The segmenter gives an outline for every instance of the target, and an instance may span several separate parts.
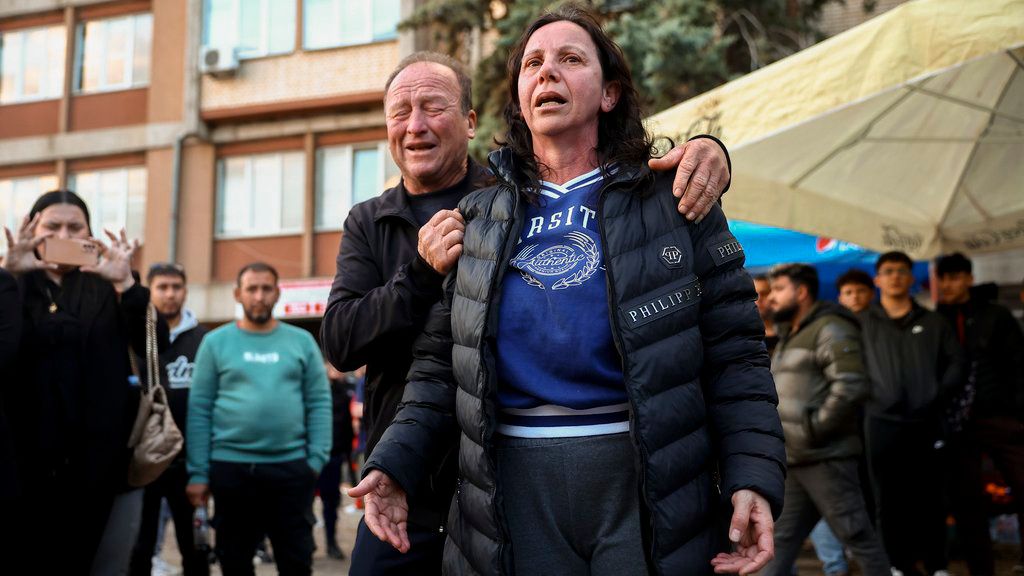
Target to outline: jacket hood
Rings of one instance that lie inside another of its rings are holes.
[[[181,319],[178,325],[174,328],[170,330],[169,335],[170,342],[173,343],[178,336],[198,326],[199,324],[197,319],[192,311],[188,309],[183,309]]]
[[[843,306],[831,301],[823,300],[819,300],[812,307],[805,318],[800,321],[800,328],[806,327],[819,318],[828,315],[838,316],[851,323],[859,329],[861,324],[856,315]],[[777,331],[780,336],[791,337],[794,335],[791,322],[778,323],[777,327]]]
[[[806,325],[823,316],[828,315],[833,315],[838,316],[850,322],[855,326],[860,327],[860,322],[854,313],[845,307],[835,302],[823,300],[819,300],[812,308],[807,317],[800,323]]]

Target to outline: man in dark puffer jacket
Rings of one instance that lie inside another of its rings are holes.
[[[780,398],[779,409],[785,433],[789,473],[786,483],[786,508],[776,528],[776,559],[764,570],[767,575],[788,576],[804,541],[822,515],[842,542],[850,548],[865,575],[889,576],[890,565],[884,549],[870,522],[860,485],[857,458],[862,452],[858,423],[861,406],[869,394],[868,381],[861,354],[859,324],[848,311],[836,304],[817,300],[819,282],[816,269],[805,264],[788,264],[771,271],[772,307],[782,337],[772,360],[772,370]]]

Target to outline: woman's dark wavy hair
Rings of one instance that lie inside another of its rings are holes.
[[[617,82],[620,87],[620,98],[612,111],[599,113],[597,154],[602,173],[612,164],[644,165],[654,152],[652,138],[643,125],[639,95],[634,84],[630,68],[621,49],[604,31],[592,12],[576,3],[569,2],[533,21],[512,48],[507,64],[509,99],[503,112],[508,128],[504,140],[497,143],[510,149],[515,157],[517,169],[522,178],[520,185],[536,189],[539,185],[540,167],[533,151],[531,133],[522,115],[518,95],[518,81],[527,42],[536,31],[546,25],[561,21],[572,22],[585,30],[596,45],[605,82]]]

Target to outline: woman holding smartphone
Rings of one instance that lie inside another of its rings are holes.
[[[45,559],[55,574],[89,574],[117,494],[127,489],[128,435],[137,408],[138,388],[130,382],[129,344],[141,353],[145,346],[145,315],[150,292],[139,284],[131,270],[131,260],[140,243],[128,240],[123,228],[118,237],[108,231],[109,245],[92,237],[87,205],[75,192],[60,190],[42,194],[15,233],[5,228],[8,248],[0,266],[16,278],[21,298],[22,330],[19,352],[4,377],[4,400],[15,445],[20,511],[1,520],[15,540],[5,542],[23,558]],[[92,265],[81,266],[54,261],[57,249],[47,258],[47,243],[56,240],[62,254],[76,246],[68,240],[80,240],[78,251],[87,243],[98,255]],[[166,339],[166,329],[157,331]],[[131,542],[122,543],[130,551]]]

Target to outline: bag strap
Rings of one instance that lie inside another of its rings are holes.
[[[139,381],[141,391],[143,395],[148,395],[153,388],[151,383],[156,382],[159,386],[159,353],[156,335],[157,312],[153,303],[148,303],[146,312],[145,341],[146,379],[142,378],[135,356],[134,350],[129,346],[129,359],[132,372]]]
[[[155,307],[152,303],[148,303],[146,317],[146,341],[147,363],[147,382],[150,388],[160,385],[159,374],[159,355],[156,334],[157,313]]]

